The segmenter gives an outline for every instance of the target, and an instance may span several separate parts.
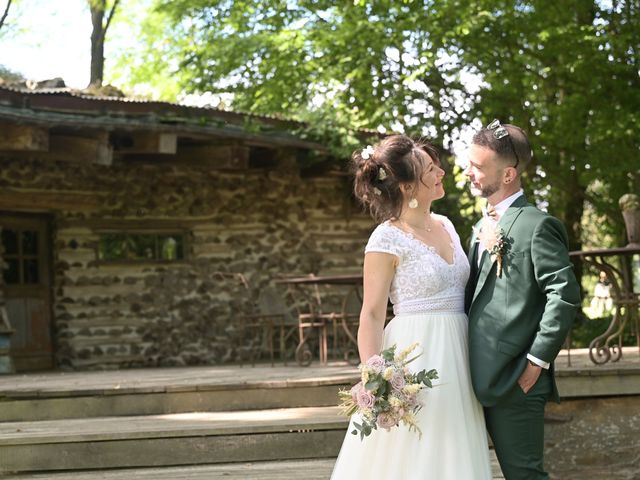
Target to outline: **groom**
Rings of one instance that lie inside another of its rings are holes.
[[[465,307],[469,317],[469,360],[474,390],[484,409],[487,427],[506,480],[549,479],[543,467],[544,421],[545,403],[550,399],[559,401],[554,375],[553,363],[568,333],[580,302],[580,293],[568,254],[566,231],[560,221],[529,204],[522,193],[520,176],[531,160],[531,146],[523,130],[513,125],[503,125],[495,121],[475,134],[469,154],[469,165],[464,173],[469,178],[472,195],[487,198],[485,216],[475,225],[469,256],[472,271],[467,287]]]

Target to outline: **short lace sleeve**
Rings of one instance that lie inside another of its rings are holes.
[[[386,225],[381,224],[373,231],[365,248],[365,254],[371,252],[378,252],[391,254],[400,257],[400,247],[393,234],[393,229]]]

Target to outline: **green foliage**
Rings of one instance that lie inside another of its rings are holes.
[[[9,83],[14,82],[20,82],[26,80],[23,74],[12,70],[3,65],[0,65],[0,79],[4,80],[4,81]]]
[[[182,235],[178,233],[173,235],[157,234],[113,233],[109,233],[100,235],[98,252],[99,258],[104,261],[140,260],[179,260],[184,258],[184,239]]]
[[[600,335],[604,333],[611,321],[611,317],[591,319],[581,314],[576,320],[571,331],[571,348],[588,348],[591,341]]]
[[[398,345],[394,344],[392,346],[384,350],[380,353],[380,356],[387,362],[391,362],[394,360],[396,353],[397,346]]]
[[[601,225],[603,234],[619,236],[621,228],[616,200],[625,192],[637,190],[640,173],[636,133],[640,119],[640,63],[638,58],[640,9],[637,2],[614,2],[612,7],[603,2],[576,0],[557,2],[550,0],[510,1],[481,0],[467,3],[460,13],[460,27],[467,33],[455,39],[466,61],[484,80],[476,114],[486,121],[494,117],[523,126],[532,139],[534,147],[534,164],[529,173],[528,191],[538,200],[549,204],[550,211],[562,218],[569,227],[572,247],[579,248],[581,244],[580,223],[584,204],[590,204],[595,214],[608,219]]]
[[[169,20],[164,12],[153,8],[154,0],[128,0],[122,6],[122,14],[115,17],[108,45],[117,45],[119,54],[107,55],[105,75],[108,83],[127,87],[126,89],[136,95],[145,96],[167,101],[176,101],[183,90],[180,84],[182,77],[178,64],[177,55],[179,40],[172,37],[168,28]],[[125,42],[124,39],[132,35],[137,42]]]
[[[604,334],[611,323],[613,317],[609,316],[598,318],[590,318],[581,314],[576,320],[571,331],[571,348],[588,348],[591,342],[600,335]],[[623,346],[631,346],[636,344],[636,339],[635,334],[627,327],[622,335],[621,342]],[[621,339],[617,338],[609,344],[611,345],[616,343]]]
[[[144,47],[123,56],[117,64],[118,80],[144,86],[156,97],[175,101],[182,93],[211,94],[212,100],[239,111],[280,115],[305,122],[301,135],[325,145],[335,157],[348,158],[352,150],[371,141],[362,136],[362,130],[402,131],[415,135],[427,135],[448,150],[462,128],[478,118],[485,124],[494,117],[524,127],[534,146],[534,160],[526,175],[525,189],[528,197],[562,219],[569,229],[570,247],[618,245],[624,236],[617,200],[625,193],[640,190],[637,133],[640,121],[640,7],[636,1],[603,2],[596,0],[453,0],[328,2],[324,1],[139,0],[149,14],[131,21]],[[479,203],[468,195],[460,171],[450,163],[446,179],[447,197],[437,206],[449,214],[464,237],[469,231]]]
[[[454,158],[451,156],[444,156],[441,160],[444,169],[446,173],[443,182],[446,195],[441,199],[436,202],[433,208],[436,212],[446,214],[452,222],[461,238],[462,245],[466,249],[468,248],[473,226],[479,218],[477,213],[483,202],[472,196],[468,188],[468,183],[466,178],[463,173],[463,168],[454,163]]]
[[[349,115],[338,108],[326,108],[322,106],[313,110],[306,110],[300,113],[299,118],[303,125],[293,133],[300,138],[318,143],[328,148],[329,156],[335,159],[350,159],[352,152],[364,144],[372,144],[379,140],[376,132],[364,130],[364,126],[351,121]],[[322,161],[317,154],[312,153],[309,162]],[[348,166],[346,161],[342,163],[343,170]]]
[[[169,78],[179,71],[179,84],[188,93],[210,92],[231,97],[234,110],[261,113],[281,113],[290,118],[300,119],[306,112],[316,110],[320,103],[326,109],[336,109],[353,124],[369,128],[401,129],[413,133],[421,133],[429,125],[441,138],[467,121],[465,107],[456,105],[454,97],[466,98],[468,94],[458,76],[456,61],[452,51],[448,57],[442,40],[450,22],[447,9],[436,10],[430,2],[358,2],[260,1],[256,2],[184,0],[157,0],[156,8],[149,18],[148,31],[164,35],[151,34],[147,39],[146,65],[169,67],[168,58],[178,63],[163,73]],[[159,45],[162,38],[171,38],[171,46]],[[158,14],[170,23],[166,27],[160,24]]]
[[[438,375],[435,369],[428,370],[430,371],[423,370],[416,374],[416,381],[422,383],[429,388],[432,388],[432,380],[438,379]]]

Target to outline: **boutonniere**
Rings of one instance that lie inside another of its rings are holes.
[[[491,262],[497,262],[497,277],[501,277],[503,264],[503,258],[506,252],[505,234],[502,228],[497,224],[492,227],[484,224],[478,233],[478,238],[490,256]]]

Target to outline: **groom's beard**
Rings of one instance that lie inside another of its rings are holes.
[[[495,193],[500,190],[500,184],[499,180],[493,184],[487,185],[481,188],[477,188],[470,182],[470,191],[473,196],[478,197],[487,198]]]

